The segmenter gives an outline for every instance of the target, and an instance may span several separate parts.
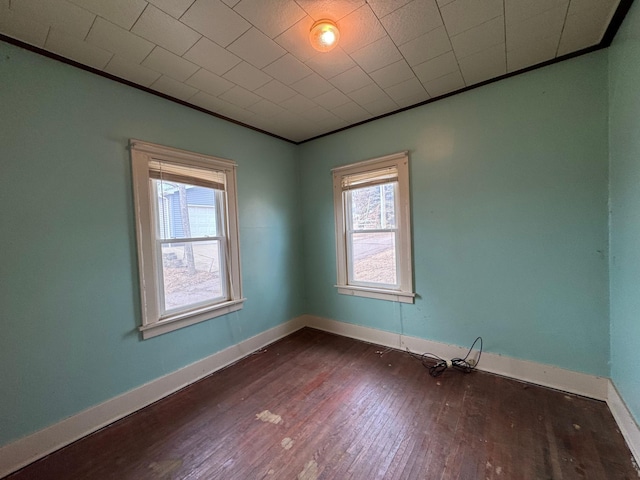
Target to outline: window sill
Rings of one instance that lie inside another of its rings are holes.
[[[415,293],[409,292],[405,292],[393,290],[379,289],[367,287],[342,285],[335,285],[339,294],[384,300],[405,303],[413,304],[414,302]]]
[[[242,309],[245,299],[240,299],[226,302],[194,311],[183,313],[161,320],[157,322],[139,327],[142,334],[143,339],[148,339],[191,325],[221,316]]]

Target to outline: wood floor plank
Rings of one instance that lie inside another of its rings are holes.
[[[199,479],[403,480],[548,479],[637,479],[629,451],[605,403],[476,371],[468,375],[451,369],[435,379],[414,355],[311,329],[307,327],[174,394],[11,475],[6,480]]]

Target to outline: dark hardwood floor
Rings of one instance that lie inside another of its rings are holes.
[[[382,479],[397,480],[420,479],[639,479],[631,463],[631,455],[605,403],[478,372],[466,375],[450,369],[437,379],[430,376],[419,360],[409,354],[306,328],[184,389],[7,477],[12,480],[37,479],[303,479]]]

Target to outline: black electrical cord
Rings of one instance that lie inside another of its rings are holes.
[[[464,358],[453,358],[450,362],[432,353],[425,353],[419,356],[415,355],[419,358],[424,366],[428,369],[431,376],[436,377],[440,376],[446,369],[451,367],[464,373],[469,373],[476,369],[481,357],[483,345],[482,337],[477,337],[468,352]],[[472,365],[468,359],[475,346],[478,341],[481,342],[477,359]]]

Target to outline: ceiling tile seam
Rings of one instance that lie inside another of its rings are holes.
[[[507,43],[506,30],[506,24],[504,21],[503,23],[504,41],[498,41],[487,46],[481,50],[459,57],[462,60],[477,54],[494,47],[501,44],[505,44],[505,56],[506,54],[506,47]],[[495,20],[498,18],[501,18],[501,16],[497,16],[481,24],[480,24],[473,28],[479,27]],[[454,36],[449,38],[452,39],[466,32],[462,32]],[[452,49],[455,53],[455,48],[452,42]]]
[[[561,44],[565,29],[568,16],[569,6],[570,8],[571,1],[569,1],[566,8],[564,18],[563,25],[560,34],[558,38],[558,44],[557,44],[555,53],[554,58],[557,58],[559,53],[559,49]]]
[[[90,34],[96,23],[98,16],[99,15],[94,14],[94,17],[90,27],[89,28],[86,34],[82,40],[84,41],[82,42],[89,43],[87,40]]]
[[[136,34],[132,31],[135,26],[140,20],[144,13],[149,7],[150,3],[148,1],[147,4],[142,10],[139,15],[128,30],[129,32]],[[154,43],[156,42],[151,42]]]
[[[505,31],[506,29],[506,20],[504,16],[504,10],[502,14],[503,15],[497,15],[485,21],[463,31],[459,32],[452,36],[450,36],[451,39],[457,37],[474,29],[484,25],[497,19],[501,17],[503,18],[503,24],[505,27]],[[447,30],[447,34],[449,35],[448,32]],[[504,7],[504,3],[503,1],[503,5]],[[446,25],[445,23],[445,27],[446,29]],[[444,25],[444,20],[443,23]]]
[[[442,25],[449,40],[452,49],[426,61],[431,61],[444,55],[448,54],[450,51],[453,55],[455,60],[458,67],[458,70],[466,88],[468,86],[461,69],[459,60],[451,41],[452,36],[450,34],[441,12],[440,5],[436,1],[436,6],[442,22]],[[415,76],[423,87],[424,89],[431,98],[439,98],[437,97],[433,97],[425,85],[415,71],[414,68],[427,62],[423,62],[415,66],[411,66],[407,60],[407,62],[409,65]],[[430,80],[433,81],[444,77],[454,72],[450,72]],[[503,1],[504,6],[504,0]]]
[[[381,17],[380,16],[380,20],[392,14],[405,7],[414,1],[415,0],[411,0],[406,3],[394,9]],[[373,7],[370,7],[376,16],[377,18],[378,14],[375,11]],[[434,0],[439,11],[440,6],[438,4],[436,0]],[[368,0],[365,0],[365,3],[369,4]]]
[[[182,22],[182,19],[193,5],[195,4],[197,0],[192,0],[192,1],[182,14],[177,18],[177,20],[184,24],[184,22]]]
[[[242,3],[242,0],[233,7],[228,7],[225,3],[225,6],[231,10],[252,26],[248,30],[252,27],[258,30],[267,37],[274,41],[275,38],[285,32],[280,32],[279,34],[272,38],[268,33],[264,31],[256,25],[249,19],[243,16],[240,12],[236,10],[236,7]],[[231,42],[228,44],[230,45],[243,35],[246,31],[241,34],[241,35],[237,37]],[[223,47],[226,49],[226,46]],[[295,2],[297,6],[297,2]],[[287,28],[285,31],[289,29]]]
[[[395,46],[396,49],[400,54],[402,58],[407,64],[411,70],[415,78],[422,83],[409,63],[408,59],[407,59],[399,48],[399,47],[405,43],[408,43],[408,41],[403,43],[399,45],[395,42],[387,29],[381,20],[383,18],[402,8],[409,3],[397,8],[393,11],[382,17],[378,19],[382,29],[384,30],[387,36]],[[388,64],[376,70],[369,73],[364,70],[356,60],[352,57],[350,53],[344,52],[354,63],[360,67],[365,74],[369,77],[372,82],[382,89],[384,93],[393,103],[397,105],[395,101],[390,97],[382,86],[372,78],[370,73],[372,73],[388,66]],[[369,5],[368,1],[365,0],[365,4],[369,6],[377,19],[377,15],[374,9]],[[440,16],[442,22],[443,21],[439,6],[436,1],[436,7]],[[355,53],[370,45],[375,42],[371,42],[370,44],[364,46],[352,53]],[[431,30],[432,31],[440,27],[438,26]],[[349,93],[343,92],[345,94],[350,97]],[[398,82],[396,85],[403,82]],[[425,34],[430,32],[428,30]],[[360,105],[357,101],[356,104]],[[425,89],[426,92],[426,86]]]

